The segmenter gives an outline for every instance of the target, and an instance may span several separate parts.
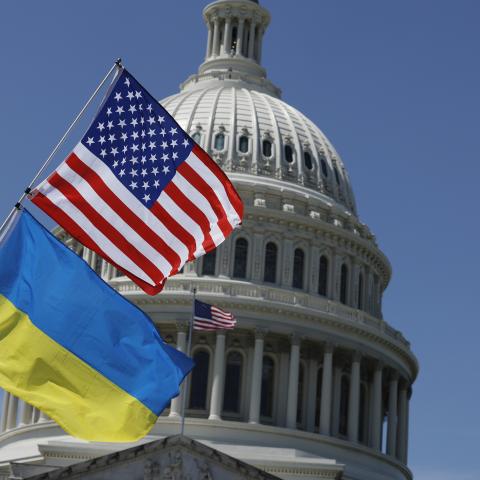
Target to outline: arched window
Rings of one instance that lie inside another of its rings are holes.
[[[287,144],[284,148],[285,155],[285,159],[288,163],[292,163],[294,161],[293,154],[293,150],[291,146]]]
[[[293,288],[303,289],[304,267],[304,259],[305,255],[303,249],[298,248],[294,251],[293,274],[293,279],[292,284]]]
[[[233,277],[242,279],[246,278],[247,267],[248,245],[248,241],[243,238],[238,238],[235,243],[234,265],[233,272]]]
[[[216,255],[216,249],[214,249],[204,255],[202,261],[202,275],[215,275]]]
[[[327,296],[328,269],[328,258],[322,254],[319,261],[319,267],[318,290],[318,294],[325,296]]]
[[[328,177],[328,170],[326,162],[324,158],[321,158],[321,166],[322,174],[326,177]]]
[[[225,145],[225,136],[223,133],[219,133],[215,136],[214,147],[217,150],[223,150]]]
[[[340,185],[340,178],[338,170],[336,166],[335,165],[334,170],[335,178],[338,185]]]
[[[313,164],[311,154],[308,152],[304,152],[304,161],[305,165],[308,170],[312,170],[313,168]]]
[[[247,136],[243,135],[239,138],[239,151],[243,153],[247,153],[249,149],[249,140]]]
[[[225,373],[225,383],[224,392],[223,409],[225,412],[240,413],[240,406],[241,390],[242,378],[243,356],[238,352],[232,352],[228,354]]]
[[[320,409],[321,401],[322,389],[323,367],[322,367],[318,369],[317,374],[316,398],[315,420],[315,426],[319,428],[320,422]]]
[[[348,276],[348,268],[344,263],[341,268],[340,290],[340,299],[341,303],[346,304],[347,302],[347,298]]]
[[[300,363],[299,368],[298,386],[297,399],[297,411],[296,422],[301,424],[303,419],[303,402],[304,398],[305,376],[305,369],[303,363]]]
[[[339,433],[342,435],[347,435],[348,421],[349,387],[349,379],[346,375],[342,375],[341,383],[340,410],[340,414]]]
[[[265,157],[271,157],[272,155],[272,143],[268,140],[263,140],[262,145],[262,152]]]
[[[364,284],[363,275],[364,274],[360,273],[358,283],[358,294],[357,303],[358,309],[363,309],[364,286]]]
[[[273,415],[274,382],[274,362],[272,358],[268,356],[263,356],[262,374],[261,397],[260,415],[266,417],[272,417]]]
[[[367,390],[365,384],[362,383],[360,386],[360,391],[359,414],[359,425],[358,438],[361,443],[366,443],[367,439],[367,427],[366,429],[367,423]]]
[[[271,242],[268,242],[265,249],[265,254],[264,277],[264,281],[267,282],[275,283],[276,281],[277,259],[278,249],[275,243]]]
[[[205,410],[207,407],[207,397],[208,377],[210,356],[207,350],[198,350],[193,356],[195,366],[192,372],[190,382],[191,381],[189,407],[191,409],[196,409]]]
[[[201,136],[200,132],[196,131],[191,137],[197,144],[200,144]]]

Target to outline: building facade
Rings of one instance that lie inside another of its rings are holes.
[[[191,353],[197,365],[186,387],[186,435],[229,455],[284,479],[311,478],[340,478],[360,480],[410,479],[408,452],[409,401],[419,366],[407,340],[382,318],[381,299],[391,277],[391,267],[368,227],[359,220],[349,178],[339,154],[315,124],[281,99],[281,90],[269,80],[261,64],[263,36],[270,22],[270,13],[255,0],[216,0],[202,11],[208,32],[205,62],[181,86],[180,92],[160,101],[188,133],[216,160],[236,186],[245,204],[244,224],[216,250],[185,266],[182,272],[169,280],[162,294],[150,298],[113,268],[60,231],[59,235],[122,294],[145,310],[158,326],[163,338],[185,352],[194,287],[200,299],[235,313],[239,325],[234,331],[194,332]],[[118,450],[120,446],[84,443],[66,436],[56,424],[27,404],[6,393],[2,410],[0,442],[0,478],[8,478],[10,461],[63,466]],[[179,433],[182,396],[173,400],[146,441]]]

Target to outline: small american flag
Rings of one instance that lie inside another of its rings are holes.
[[[153,295],[162,289],[166,278],[178,272],[186,262],[194,259],[217,247],[242,221],[243,205],[234,187],[220,168],[180,127],[170,114],[122,67],[96,117],[84,136],[64,162],[32,193],[32,201],[79,241],[124,272],[147,293]]]
[[[233,329],[236,325],[236,319],[234,315],[219,308],[202,302],[195,299],[195,304],[194,308],[195,310],[193,324],[193,328],[196,330],[208,330],[229,329]]]

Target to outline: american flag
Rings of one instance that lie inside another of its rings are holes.
[[[166,278],[178,272],[186,262],[195,259],[218,246],[242,221],[243,205],[231,182],[213,160],[184,132],[173,118],[139,83],[132,75],[122,68],[94,120],[84,136],[64,162],[43,182],[33,192],[31,200],[82,244],[94,251],[126,274],[151,296],[162,289]]]
[[[193,328],[196,330],[208,330],[229,329],[233,329],[236,324],[236,319],[234,315],[219,308],[202,302],[195,299],[194,311],[195,309],[193,324]]]

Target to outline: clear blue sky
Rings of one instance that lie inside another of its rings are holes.
[[[478,312],[479,232],[478,197],[480,137],[480,2],[476,0],[304,0],[288,1],[262,0],[274,17],[264,43],[264,63],[271,79],[282,87],[285,99],[315,121],[337,147],[349,171],[362,220],[370,226],[393,265],[393,279],[385,295],[384,314],[387,321],[405,333],[420,361],[421,373],[415,386],[411,407],[410,464],[418,480],[471,480],[480,478],[479,352],[480,320]],[[0,79],[0,120],[1,160],[0,215],[2,219],[113,60],[122,55],[126,64],[159,99],[177,91],[179,83],[196,70],[204,54],[206,33],[200,14],[205,0],[162,1],[86,0],[79,2],[9,0],[0,4],[0,45],[2,68]],[[78,140],[80,130],[70,139],[69,148]]]

